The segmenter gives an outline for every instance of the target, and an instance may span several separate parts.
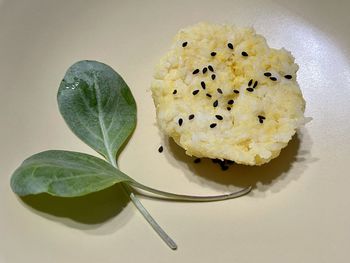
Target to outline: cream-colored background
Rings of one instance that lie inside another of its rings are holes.
[[[350,243],[349,163],[350,159],[350,72],[349,1],[259,1],[207,0],[189,1],[96,1],[0,0],[0,234],[0,262],[10,263],[31,262],[69,263],[112,262],[348,262]],[[298,78],[307,102],[306,115],[315,118],[299,134],[282,153],[280,157],[269,164],[256,168],[236,166],[224,173],[209,162],[196,165],[173,143],[161,137],[155,125],[155,114],[149,90],[153,66],[168,47],[172,37],[180,28],[203,20],[214,22],[254,26],[258,32],[266,36],[271,46],[291,50],[300,66]],[[60,116],[56,105],[56,90],[66,69],[74,62],[83,59],[93,59],[105,62],[120,72],[131,88],[138,104],[138,127],[119,160],[121,168],[131,176],[148,185],[170,191],[197,194],[221,193],[251,184],[256,187],[248,196],[230,201],[202,204],[167,202],[142,197],[143,203],[178,244],[178,251],[168,249],[127,199],[114,187],[103,192],[80,199],[69,200],[49,197],[19,199],[11,191],[9,184],[10,175],[23,159],[34,153],[48,149],[67,149],[95,154],[71,133]],[[156,150],[161,143],[165,146],[165,152],[161,155]]]

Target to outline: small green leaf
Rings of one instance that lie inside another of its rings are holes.
[[[121,76],[110,67],[102,63],[95,61],[81,61],[72,65],[67,71],[60,85],[57,97],[60,111],[63,117],[70,128],[77,136],[91,147],[101,154],[114,165],[118,151],[131,134],[136,125],[136,103],[129,88]]]
[[[55,196],[68,197],[73,197],[85,195],[94,192],[99,191],[120,182],[129,182],[133,180],[111,165],[103,160],[90,155],[77,152],[54,150],[39,153],[32,156],[25,160],[12,176],[11,181],[11,186],[14,192],[21,196],[32,194],[47,193]]]

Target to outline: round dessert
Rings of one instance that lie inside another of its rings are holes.
[[[160,128],[165,134],[171,137],[191,156],[230,160],[240,164],[253,165],[261,165],[278,156],[282,148],[286,146],[296,132],[297,128],[304,123],[304,114],[305,102],[296,79],[298,65],[294,63],[294,58],[291,53],[282,48],[278,50],[269,47],[264,37],[257,35],[253,28],[240,28],[233,26],[202,23],[181,30],[176,36],[172,46],[167,54],[162,58],[155,71],[151,89],[157,113],[157,121]]]

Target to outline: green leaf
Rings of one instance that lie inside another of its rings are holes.
[[[129,182],[133,180],[111,165],[103,160],[90,155],[77,152],[54,150],[39,153],[32,156],[25,160],[12,176],[11,181],[11,186],[14,192],[21,196],[32,194],[47,193],[55,196],[68,197],[73,197],[85,195],[94,192],[99,191],[120,182]]]
[[[63,117],[70,128],[77,136],[91,147],[101,154],[114,165],[115,165],[118,152],[124,143],[133,131],[136,125],[136,103],[129,88],[120,75],[107,65],[96,61],[81,61],[72,65],[67,71],[60,85],[57,97],[60,111]]]

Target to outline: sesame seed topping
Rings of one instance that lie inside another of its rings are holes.
[[[195,90],[191,93],[194,95],[197,95],[199,92],[199,90]]]
[[[216,76],[217,75],[213,74],[211,76],[212,80],[215,80]]]
[[[206,89],[206,85],[204,81],[201,81],[201,87],[204,89]]]
[[[205,67],[202,69],[202,73],[205,74],[206,73],[208,69]]]
[[[227,110],[230,111],[231,109],[231,107],[227,107]]]
[[[210,98],[212,97],[212,95],[208,93],[205,95]]]
[[[287,79],[292,79],[292,76],[290,75],[285,75],[284,77]]]
[[[229,43],[227,44],[228,48],[233,49],[233,44],[231,43]]]
[[[199,69],[195,69],[193,72],[193,74],[198,74],[199,73]]]
[[[218,105],[218,100],[217,100],[213,103],[213,107],[217,107]]]
[[[210,65],[208,65],[208,69],[212,72],[214,72],[214,70],[212,66]]]
[[[247,88],[246,90],[250,92],[253,92],[255,90],[252,88]]]
[[[182,47],[186,47],[188,43],[189,42],[183,42],[182,45]]]
[[[219,87],[217,90],[218,93],[223,94],[223,92]]]
[[[263,123],[266,118],[264,116],[258,115],[259,123]]]
[[[188,119],[190,120],[194,119],[195,115],[194,114],[190,114],[192,115],[189,115]]]
[[[269,77],[272,75],[270,72],[266,72],[265,71],[264,76]]]
[[[158,152],[161,153],[163,152],[163,146],[161,146],[158,148]]]
[[[228,101],[228,104],[231,105],[234,103],[234,99],[233,101],[232,99]]]
[[[277,78],[275,77],[270,77],[270,80],[275,81],[277,81]]]
[[[221,165],[221,170],[224,171],[228,170],[229,168],[229,167],[225,165]]]
[[[177,94],[177,90],[175,89],[173,92],[174,95]]]
[[[211,54],[210,55],[214,57],[214,55],[215,57],[217,53],[215,52],[211,52]]]
[[[223,120],[223,117],[220,115],[215,115],[215,117],[219,120]]]
[[[249,83],[248,81],[248,86],[251,86],[253,82],[253,79],[250,79]]]
[[[253,87],[254,88],[256,88],[258,84],[258,81],[255,81]]]
[[[216,123],[212,123],[211,125],[210,123],[210,128],[214,128],[218,125]]]
[[[220,166],[221,170],[225,171],[229,169],[229,166],[235,163],[236,162],[224,159],[223,160],[217,159],[212,159],[212,161],[214,164],[218,164]]]
[[[237,90],[232,91],[237,94],[239,94],[239,91]]]
[[[194,161],[194,163],[200,163],[201,161],[201,159],[200,158],[196,158]]]
[[[229,167],[225,165],[222,165],[220,166],[222,171],[227,171]]]
[[[178,121],[179,126],[182,126],[183,122],[183,119],[181,117]]]
[[[242,56],[247,57],[248,55],[248,53],[244,51],[241,53]]]

